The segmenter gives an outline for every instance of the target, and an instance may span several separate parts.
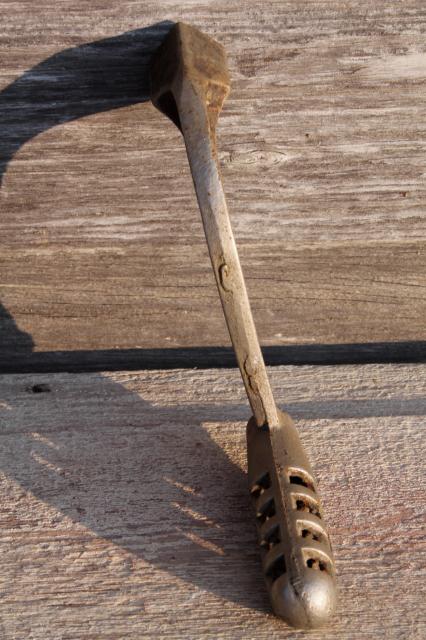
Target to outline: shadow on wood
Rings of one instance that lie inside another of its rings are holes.
[[[148,27],[124,33],[118,36],[97,41],[59,52],[30,69],[0,92],[0,137],[2,144],[0,155],[0,183],[10,161],[18,150],[31,139],[50,128],[92,114],[147,101],[150,95],[149,78],[149,62],[152,54],[173,25],[172,21],[163,21]]]
[[[32,430],[27,431],[21,421],[22,434],[7,437],[8,416],[18,416],[18,404],[5,397],[2,427],[3,440],[0,455],[0,471],[23,491],[52,507],[52,520],[43,536],[54,535],[53,530],[65,528],[67,518],[83,526],[90,534],[109,541],[158,568],[230,601],[255,609],[269,611],[268,600],[264,589],[245,473],[228,458],[225,451],[213,441],[203,424],[223,419],[223,408],[205,405],[167,406],[167,398],[158,407],[146,402],[141,396],[99,374],[92,374],[79,390],[76,376],[66,376],[69,387],[58,403],[58,382],[54,376],[41,384],[23,385],[17,395],[30,394]],[[248,408],[242,404],[231,407],[227,421],[248,419]],[[244,576],[244,586],[251,585],[249,589],[242,591],[237,575]],[[93,410],[87,411],[87,400],[92,394]]]
[[[11,365],[14,362],[15,356],[24,356],[28,357],[32,352],[34,345],[33,339],[30,334],[18,328],[13,317],[4,306],[0,302],[0,372],[3,366]]]
[[[73,399],[69,404],[55,400],[55,382],[22,386],[22,392],[34,397],[32,416],[36,430],[11,439],[7,437],[9,416],[20,410],[9,399],[1,404],[0,427],[6,439],[0,453],[0,471],[23,489],[101,538],[107,539],[161,569],[227,599],[255,609],[269,611],[269,602],[263,585],[253,520],[249,504],[246,475],[209,436],[202,423],[223,420],[223,408],[204,405],[155,407],[135,393],[99,374],[93,374],[92,382],[101,392],[90,416],[85,409],[88,389],[83,387],[80,394],[72,387],[68,390]],[[0,304],[0,351],[12,341],[17,352],[30,354],[34,345],[31,336],[18,328],[9,312]],[[236,403],[227,410],[227,420],[248,420],[248,406]],[[245,574],[245,584],[252,582],[253,588],[243,593],[233,578]],[[248,539],[253,551],[248,559],[239,541]],[[77,379],[70,376],[71,385]]]
[[[144,597],[143,586],[150,579],[143,573],[152,567],[225,600],[253,610],[270,612],[269,604],[263,584],[245,471],[233,460],[245,452],[244,423],[250,415],[243,393],[233,393],[220,403],[221,395],[215,400],[218,373],[184,372],[168,373],[169,383],[164,382],[165,372],[152,371],[141,384],[139,374],[123,373],[119,383],[106,373],[39,375],[5,376],[2,382],[0,468],[11,505],[6,520],[15,533],[33,531],[48,558],[52,548],[63,540],[74,539],[83,571],[94,571],[84,555],[95,535],[101,560],[103,541],[108,541],[129,554],[122,578],[128,580],[136,570],[141,586],[141,611],[150,605],[150,596]],[[360,429],[365,428],[365,417],[422,415],[424,411],[421,397],[377,397],[373,390],[373,397],[358,398],[343,394],[343,399],[301,400],[296,396],[285,407],[298,420],[343,419],[360,418]],[[32,338],[16,326],[11,316],[4,311],[10,335],[15,335],[25,351],[31,352]],[[171,378],[182,388],[170,398],[153,393],[152,388],[167,390]],[[146,564],[135,569],[131,558],[142,559]],[[116,567],[106,559],[106,572],[116,573]],[[222,428],[229,436],[221,435],[221,445],[215,439]],[[34,514],[43,511],[42,523]],[[346,439],[348,434],[340,429],[340,438]],[[234,448],[227,451],[228,438]],[[33,500],[40,501],[44,506],[37,507]]]

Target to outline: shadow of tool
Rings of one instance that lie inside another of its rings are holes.
[[[142,607],[157,595],[158,581],[147,578],[138,559],[161,571],[161,589],[170,589],[171,599],[177,578],[231,602],[265,612],[271,610],[262,579],[253,516],[249,504],[246,473],[228,456],[227,451],[245,451],[244,424],[250,415],[246,400],[217,400],[217,387],[190,371],[185,374],[171,371],[127,373],[45,373],[3,377],[0,386],[0,470],[4,475],[8,518],[14,535],[31,535],[35,541],[41,530],[40,545],[35,544],[33,576],[38,574],[41,553],[44,566],[55,568],[58,556],[45,545],[49,530],[68,529],[70,520],[74,522],[78,551],[83,557],[94,538],[111,542],[110,552],[101,547],[101,554],[88,553],[91,574],[108,583],[108,589],[116,589],[116,599],[122,598],[131,575],[140,586]],[[297,420],[374,415],[424,415],[420,399],[382,399],[369,401],[365,412],[365,400],[323,400],[292,402],[285,407]],[[16,326],[11,315],[4,310],[1,315],[8,326],[8,335],[29,352],[33,349],[31,337]],[[177,384],[183,401],[177,402],[158,389],[172,389]],[[14,583],[2,581],[0,572],[0,592],[14,597]],[[68,576],[62,588],[72,602],[73,585]],[[56,575],[53,588],[60,588]]]
[[[229,432],[229,422],[245,422],[249,416],[246,402],[218,403],[214,391],[203,390],[203,402],[194,401],[192,379],[183,377],[179,383],[188,402],[176,404],[165,396],[153,401],[149,383],[145,394],[124,379],[116,382],[113,375],[97,373],[77,375],[62,373],[3,377],[0,387],[0,470],[8,482],[26,492],[30,501],[24,511],[29,515],[35,508],[34,499],[54,508],[43,524],[44,531],[57,527],[61,518],[70,519],[85,530],[81,544],[82,549],[96,536],[123,550],[123,578],[119,581],[120,564],[115,553],[111,568],[118,591],[124,589],[130,572],[136,570],[145,592],[143,569],[128,558],[140,559],[164,572],[162,586],[169,580],[171,589],[177,578],[220,597],[252,608],[268,611],[269,607],[262,579],[253,517],[249,505],[246,474],[228,456],[223,445],[232,437],[245,451],[245,429]],[[4,335],[30,353],[33,346],[32,337],[17,327],[9,313],[2,308]],[[22,509],[22,502],[9,496],[11,512]],[[3,584],[0,570],[0,590],[3,595],[15,588],[13,584]],[[216,424],[215,432],[222,440],[217,443],[205,425]],[[99,565],[100,581],[105,574],[105,555]],[[96,571],[96,560],[92,558],[90,572]],[[22,525],[28,531],[25,516]]]
[[[120,35],[86,44],[59,52],[30,69],[0,92],[0,185],[9,162],[17,151],[32,138],[52,127],[89,115],[149,100],[149,65],[151,56],[174,23],[170,21],[164,21],[148,27],[127,32]]]
[[[0,303],[0,372],[3,361],[12,361],[17,357],[27,356],[33,352],[34,343],[31,335],[18,328],[13,317],[4,306]]]
[[[0,402],[0,468],[6,477],[30,495],[86,528],[91,540],[93,533],[168,573],[228,599],[256,608],[269,609],[261,577],[259,558],[252,515],[249,511],[245,473],[229,459],[225,452],[210,436],[202,422],[245,420],[249,417],[246,405],[219,408],[213,403],[159,407],[143,399],[140,394],[96,372],[82,377],[68,374],[37,376],[22,383],[6,376],[3,380]],[[149,63],[151,55],[172,26],[173,22],[162,22],[152,26],[59,52],[26,72],[0,93],[0,182],[14,154],[29,140],[50,128],[84,116],[149,100]],[[31,356],[34,346],[31,335],[20,330],[7,310],[0,306],[0,360]],[[92,397],[94,412],[89,416],[84,398]],[[244,576],[245,590],[235,580],[236,575]],[[2,593],[15,587],[10,583],[1,586]],[[65,395],[57,394],[63,378]],[[244,550],[244,540],[249,541],[250,556]],[[117,567],[115,563],[110,569],[117,577]],[[74,395],[81,383],[81,393]]]

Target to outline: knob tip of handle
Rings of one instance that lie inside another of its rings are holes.
[[[314,570],[307,570],[304,575],[304,579],[296,584],[292,584],[287,573],[282,576],[272,584],[271,599],[274,613],[295,628],[307,629],[320,627],[328,622],[335,611],[337,599],[335,582],[331,576],[325,572],[321,572]]]

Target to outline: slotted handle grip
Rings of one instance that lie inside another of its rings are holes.
[[[264,575],[274,612],[293,626],[301,628],[319,627],[328,620],[334,611],[336,603],[335,569],[330,540],[324,523],[321,505],[312,471],[293,422],[287,414],[279,412],[279,426],[271,429],[266,425],[259,428],[253,418],[247,425],[248,470],[250,492],[254,506]]]

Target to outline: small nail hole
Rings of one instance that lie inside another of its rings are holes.
[[[30,387],[30,391],[33,393],[40,393],[51,392],[51,390],[48,384],[44,383],[40,383],[34,385]]]

